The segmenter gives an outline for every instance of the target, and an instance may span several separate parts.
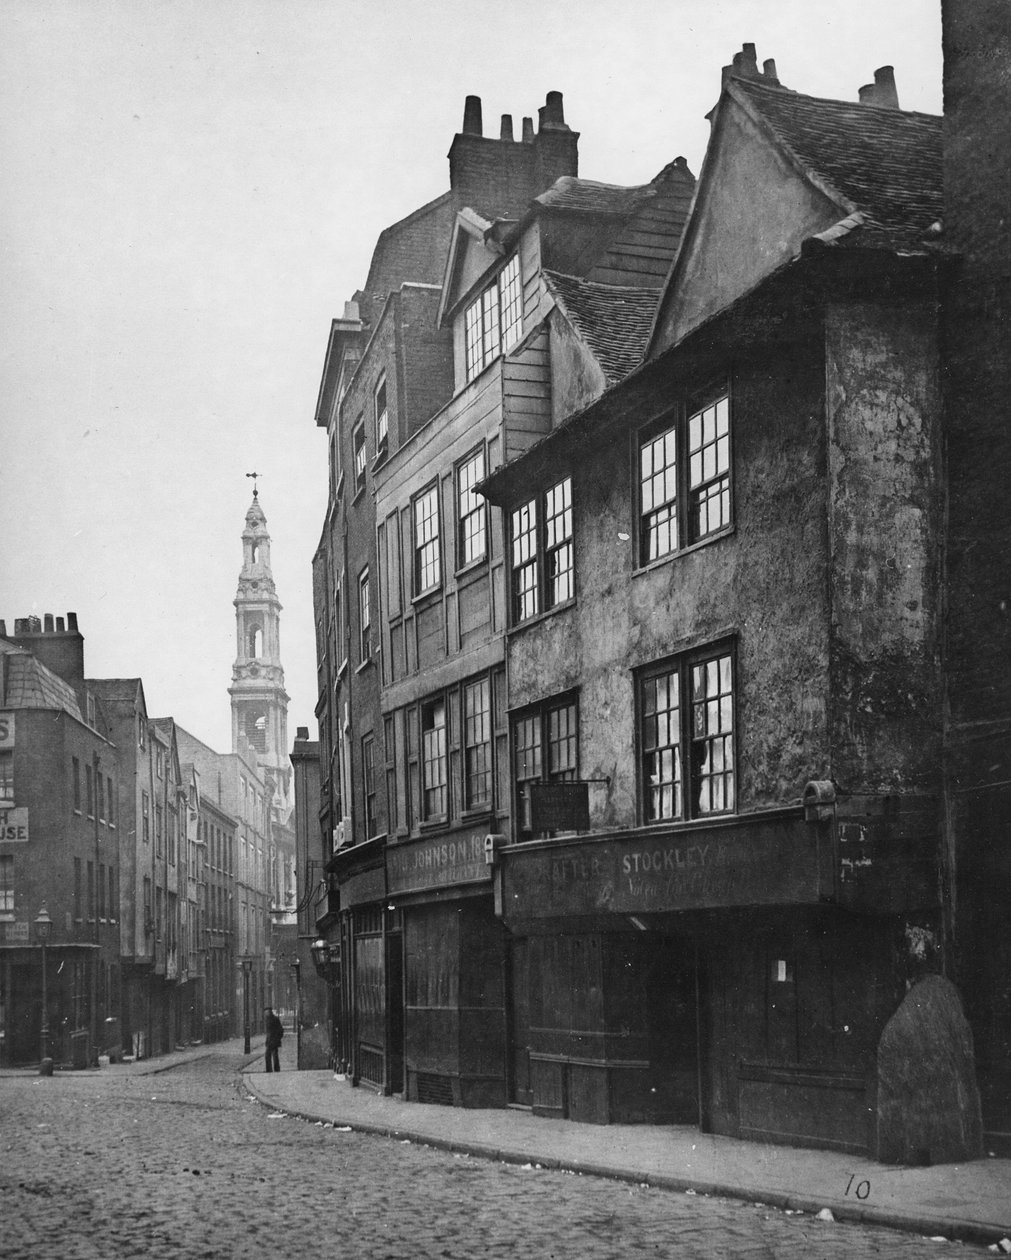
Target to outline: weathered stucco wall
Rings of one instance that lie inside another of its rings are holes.
[[[738,104],[727,100],[721,113],[690,227],[677,265],[675,285],[663,305],[654,354],[680,341],[688,332],[756,286],[767,274],[799,253],[802,241],[842,219],[843,212],[811,184],[804,181]]]
[[[939,728],[938,620],[938,576],[941,505],[938,487],[939,429],[935,315],[932,308],[849,303],[829,307],[826,314],[826,401],[829,442],[833,711],[833,773],[844,791],[936,789]]]
[[[610,787],[591,793],[592,826],[631,825],[637,821],[634,670],[680,651],[736,637],[737,687],[738,806],[745,809],[798,801],[808,780],[824,776],[828,765],[828,636],[824,476],[823,375],[820,342],[807,339],[770,365],[758,360],[739,364],[732,381],[735,527],[732,533],[635,570],[637,434],[624,429],[585,448],[573,467],[577,604],[509,636],[510,705],[519,706],[576,687],[580,687],[580,775],[587,778],[610,777]],[[656,408],[668,404],[689,383],[672,378],[657,389]]]

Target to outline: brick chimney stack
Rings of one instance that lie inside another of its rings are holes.
[[[565,123],[562,92],[550,91],[538,112],[538,130],[535,135],[531,118],[523,117],[521,141],[513,138],[512,114],[502,115],[499,138],[484,137],[482,125],[482,103],[478,96],[466,97],[463,130],[455,136],[449,152],[451,190],[458,208],[469,207],[486,216],[516,217],[524,211],[531,200],[561,177],[578,175],[578,135]]]
[[[779,79],[775,60],[771,58],[765,60],[760,71],[758,67],[756,48],[755,43],[744,43],[740,52],[735,54],[730,65],[722,67],[722,83],[724,87],[731,78],[745,79],[759,82],[776,87],[782,86]]]
[[[15,619],[14,634],[9,640],[33,654],[48,668],[73,686],[79,695],[83,695],[84,669],[84,639],[78,630],[76,613],[70,612],[67,616],[68,629],[63,630],[63,618],[54,619],[53,614],[44,614],[43,618],[34,615]]]

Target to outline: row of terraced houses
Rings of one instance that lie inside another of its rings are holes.
[[[16,618],[11,635],[0,620],[0,1065],[88,1066],[123,1055],[146,1057],[259,1029],[264,1005],[297,1007],[294,833],[290,822],[292,773],[286,746],[286,705],[278,637],[279,604],[272,581],[266,518],[254,492],[242,535],[243,559],[235,605],[237,650],[231,685],[232,752],[218,753],[171,718],[151,718],[140,677],[97,679],[86,676],[83,637],[75,615]]]
[[[1008,669],[1008,359],[1001,337],[1009,247],[999,171],[1008,169],[1001,80],[987,51],[1001,30],[1000,5],[953,0],[945,9],[945,118],[901,110],[892,67],[881,67],[852,103],[805,94],[746,44],[723,71],[702,172],[669,154],[650,183],[623,188],[578,175],[578,140],[554,91],[534,119],[484,135],[480,100],[471,96],[449,152],[449,191],[380,233],[365,283],[332,322],[315,419],[329,439],[329,506],[314,564],[319,740],[296,739],[313,900],[302,926],[331,985],[331,1063],[354,1085],[455,1106],[527,1106],[540,1115],[598,1122],[686,1123],[738,1137],[832,1147],[910,1163],[964,1158],[1011,1143],[1011,947],[1007,922],[1011,674]]]

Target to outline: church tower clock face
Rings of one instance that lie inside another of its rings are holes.
[[[286,692],[280,654],[280,615],[282,607],[276,593],[270,560],[270,539],[265,515],[255,488],[252,501],[247,511],[242,534],[242,561],[235,600],[237,653],[229,689],[232,712],[232,751],[255,759],[260,772],[275,785],[273,808],[285,823],[292,810],[291,770],[288,755],[287,724],[288,696]]]

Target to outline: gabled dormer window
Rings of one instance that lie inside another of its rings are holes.
[[[519,257],[514,255],[495,279],[467,308],[465,314],[465,347],[467,380],[473,379],[501,353],[507,353],[520,339],[522,332],[522,296]]]

